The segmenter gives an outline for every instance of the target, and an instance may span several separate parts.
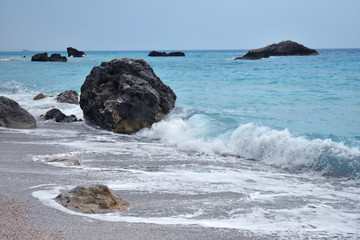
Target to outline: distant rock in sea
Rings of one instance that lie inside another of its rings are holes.
[[[17,102],[13,100],[3,96],[0,96],[0,126],[10,128],[35,128],[36,126],[36,121],[32,115],[29,112],[22,108],[20,106]]]
[[[52,54],[49,58],[48,55],[45,51],[44,53],[39,53],[32,56],[31,61],[35,61],[48,62],[46,61],[53,62],[67,62],[67,58],[64,56],[59,55],[61,54],[56,53]]]
[[[302,55],[300,56],[307,55],[319,55],[319,54],[316,50],[305,47],[305,46],[295,42],[288,40],[287,41],[283,41],[277,44],[272,44],[262,48],[254,49],[249,50],[248,53],[241,57],[238,57],[234,59],[237,60],[255,60],[263,58],[267,58],[271,56],[285,56]]]
[[[87,55],[82,51],[80,51],[74,48],[70,47],[67,48],[68,57],[72,56],[75,57],[83,57]]]
[[[63,206],[77,212],[88,213],[94,214],[95,213],[105,213],[113,211],[125,211],[131,204],[125,200],[118,194],[109,188],[105,185],[92,185],[88,187],[82,186],[76,187],[65,193],[59,194],[56,198]]]
[[[109,62],[104,62],[99,66],[93,68],[81,87],[80,106],[83,111],[85,120],[89,121],[103,128],[116,132],[129,134],[137,131],[145,127],[149,127],[154,123],[163,119],[175,105],[176,96],[169,86],[165,85],[156,75],[153,70],[147,62],[141,59],[123,58],[121,59],[115,59]]]
[[[148,56],[155,57],[184,57],[185,55],[185,53],[181,52],[169,52],[171,53],[161,52],[153,51],[149,53]]]

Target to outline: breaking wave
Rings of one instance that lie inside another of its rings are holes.
[[[309,139],[304,136],[295,136],[287,130],[277,130],[267,127],[261,126],[251,123],[244,124],[235,129],[226,129],[223,124],[203,114],[196,114],[185,120],[177,116],[172,116],[165,120],[155,124],[150,129],[146,129],[137,134],[141,136],[157,139],[166,144],[172,145],[184,150],[211,154],[230,155],[242,158],[260,161],[266,164],[278,167],[292,171],[305,170],[309,169],[320,172],[324,175],[328,176],[339,177],[359,178],[360,172],[360,149],[357,147],[351,147],[347,146],[342,142],[336,142],[330,139]]]

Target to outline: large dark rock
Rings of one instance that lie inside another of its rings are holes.
[[[42,61],[59,62],[67,62],[67,58],[64,56],[59,55],[61,54],[56,53],[52,54],[49,58],[48,55],[45,51],[45,53],[40,53],[33,55],[31,61]]]
[[[133,133],[145,127],[150,127],[153,123],[161,120],[175,105],[176,96],[169,86],[165,85],[156,75],[153,70],[147,62],[141,59],[121,58],[123,59],[115,59],[110,62],[104,62],[99,66],[94,67],[81,87],[80,104],[84,114],[84,118],[106,129],[121,133]]]
[[[75,57],[83,57],[87,55],[82,51],[78,51],[77,49],[70,47],[67,48],[68,57],[72,56]]]
[[[92,185],[88,187],[80,186],[76,187],[66,193],[60,194],[55,198],[64,206],[75,211],[85,213],[104,213],[112,211],[123,211],[127,209],[131,204],[125,200],[119,195],[104,185]]]
[[[182,57],[186,55],[182,52],[169,52],[171,53],[161,52],[153,51],[149,53],[148,56],[155,57]]]
[[[45,51],[45,53],[38,53],[33,56],[32,55],[31,61],[48,61],[48,55]]]
[[[32,115],[24,109],[20,107],[20,105],[15,101],[6,97],[2,96],[0,96],[0,126],[10,128],[35,128],[36,126],[36,121]]]
[[[249,50],[248,53],[241,57],[238,57],[234,59],[237,60],[255,60],[263,58],[267,58],[271,56],[282,56],[303,55],[319,55],[319,54],[316,50],[308,48],[302,45],[292,41],[288,40],[287,41],[283,41],[277,44],[272,44],[262,48]]]
[[[57,95],[56,99],[58,102],[65,103],[75,104],[79,104],[78,97],[78,92],[74,90],[68,90],[66,91],[61,93]]]
[[[70,115],[68,116],[63,113],[58,109],[56,108],[54,108],[50,110],[44,115],[44,119],[46,120],[53,119],[57,122],[73,122],[77,121],[77,119],[75,115]]]

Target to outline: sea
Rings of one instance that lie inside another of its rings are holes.
[[[233,60],[245,54],[247,50],[185,50],[186,57],[147,57],[148,51],[88,51],[83,58],[68,58],[68,62],[31,62],[31,56],[38,52],[0,52],[0,94],[15,100],[35,117],[38,125],[38,129],[13,131],[42,136],[60,136],[51,143],[65,146],[73,150],[63,154],[79,157],[81,166],[53,166],[59,168],[67,168],[71,171],[88,174],[87,183],[95,182],[107,185],[125,196],[144,196],[144,204],[133,205],[127,212],[87,215],[67,210],[54,200],[58,193],[72,186],[52,185],[34,186],[33,195],[47,207],[52,207],[65,212],[102,221],[183,225],[196,225],[208,228],[225,228],[287,239],[289,237],[312,238],[360,239],[360,49],[318,49],[319,56],[282,56],[256,60]],[[83,121],[71,123],[55,123],[51,120],[44,120],[41,116],[55,106],[66,114],[75,114],[78,119],[84,119],[79,105],[59,103],[54,99],[57,94],[66,90],[78,91],[92,68],[104,62],[123,57],[145,59],[164,83],[170,86],[177,95],[176,106],[162,121],[131,135],[112,133]],[[30,158],[40,164],[47,156],[38,155]],[[41,100],[32,100],[39,92],[50,96]],[[59,129],[44,128],[49,123],[59,125]],[[66,52],[59,53],[66,56]]]

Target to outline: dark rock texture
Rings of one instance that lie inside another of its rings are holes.
[[[3,96],[0,96],[0,126],[10,128],[35,128],[36,126],[36,121],[32,115],[29,112],[22,108],[20,106],[17,102],[13,100]]]
[[[57,95],[56,99],[58,102],[65,103],[75,104],[79,104],[78,96],[78,92],[74,90],[68,90],[66,91],[61,93]]]
[[[83,57],[87,55],[82,51],[78,51],[77,49],[70,47],[67,48],[68,57],[72,56],[75,57]]]
[[[282,56],[303,55],[319,55],[319,54],[316,50],[308,48],[298,43],[288,40],[287,41],[283,41],[277,44],[272,44],[262,48],[254,49],[249,50],[248,53],[241,57],[238,57],[234,59],[236,60],[255,60],[263,58],[267,58],[271,56]]]
[[[59,55],[61,54],[56,53],[52,54],[49,58],[48,55],[45,51],[45,53],[40,53],[33,55],[31,61],[42,61],[59,62],[67,62],[67,58],[64,56]]]
[[[56,198],[64,206],[78,212],[89,213],[104,213],[112,211],[123,211],[127,209],[130,205],[130,203],[121,198],[118,194],[114,192],[105,185],[92,185],[88,187],[80,186],[74,188],[68,192],[63,194],[59,194]]]
[[[169,52],[171,53],[161,52],[153,51],[149,53],[148,56],[155,57],[184,57],[185,55],[185,53],[181,52]]]
[[[73,122],[77,121],[77,119],[75,115],[70,115],[68,116],[63,113],[58,109],[56,108],[54,108],[50,110],[44,115],[44,119],[46,120],[53,119],[57,122]]]
[[[110,62],[104,62],[99,66],[94,67],[91,72],[87,77],[81,88],[80,105],[83,111],[85,119],[105,129],[121,133],[133,133],[145,127],[150,127],[153,123],[161,120],[175,105],[176,96],[169,86],[165,85],[156,75],[153,70],[147,62],[141,59],[121,58],[123,59],[115,59]]]

